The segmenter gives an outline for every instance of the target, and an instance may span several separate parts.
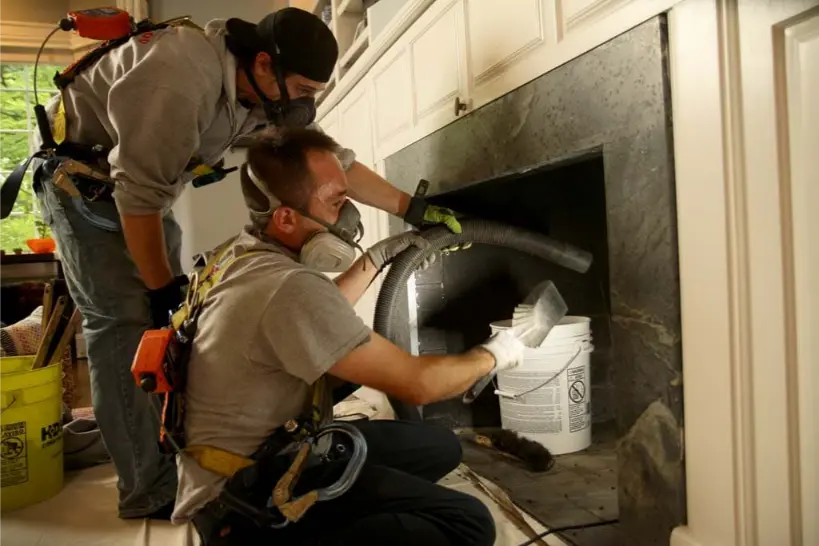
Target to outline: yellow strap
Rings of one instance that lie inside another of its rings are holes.
[[[312,408],[312,424],[316,429],[323,424],[322,421],[322,412],[326,389],[326,376],[322,375],[313,385]]]
[[[202,270],[192,275],[191,283],[186,300],[183,306],[173,314],[171,324],[174,329],[180,328],[184,322],[193,312],[199,306],[203,303],[210,289],[218,283],[226,269],[237,260],[262,252],[263,250],[249,251],[241,255],[234,257],[225,264],[220,263],[236,238],[232,238],[216,248],[213,254]],[[218,269],[214,272],[218,264]]]
[[[65,141],[67,130],[66,112],[63,98],[61,93],[57,112],[53,120],[53,126],[52,130],[54,139],[57,144],[60,144]]]
[[[190,172],[196,176],[201,176],[210,174],[216,171],[209,165],[205,163],[198,163]]]
[[[232,258],[225,263],[221,263],[223,259],[235,240],[235,238],[227,241],[215,250],[212,256],[198,275],[194,274],[194,280],[189,290],[194,292],[193,296],[187,301],[193,301],[195,306],[201,305],[210,289],[217,284],[228,267],[239,259],[265,251],[261,250],[250,251]],[[254,464],[253,460],[235,454],[212,446],[199,445],[185,447],[184,452],[192,457],[204,469],[228,478],[240,470]],[[312,400],[312,420],[315,430],[322,424],[322,408],[326,389],[325,376],[321,376],[314,384]],[[173,328],[179,328],[191,312],[191,307],[187,303],[172,316],[172,324]]]
[[[66,140],[67,136],[67,118],[63,99],[62,92],[58,108],[53,121],[53,125],[52,129],[53,137],[56,143],[60,144]],[[204,33],[204,29],[190,20],[189,16],[184,16],[171,19],[159,24],[166,24],[170,27],[186,27],[193,28]],[[210,174],[206,172],[200,174]],[[201,167],[200,164],[197,168]]]
[[[231,477],[237,472],[254,464],[253,460],[216,447],[204,445],[186,447],[183,451],[190,456],[204,469],[215,473],[227,478]]]

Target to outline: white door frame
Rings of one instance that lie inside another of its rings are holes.
[[[686,0],[669,11],[669,50],[674,129],[681,294],[688,524],[673,531],[672,546],[719,545],[753,546],[784,545],[807,546],[811,530],[804,522],[817,516],[806,512],[800,486],[804,480],[816,481],[816,474],[800,458],[799,429],[803,425],[803,459],[805,451],[804,435],[809,433],[807,410],[798,406],[797,360],[793,348],[794,325],[792,256],[786,250],[793,244],[786,207],[788,176],[782,169],[787,115],[782,113],[777,78],[774,39],[784,27],[773,27],[819,3],[815,0]]]

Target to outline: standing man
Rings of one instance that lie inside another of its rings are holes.
[[[134,385],[129,369],[144,330],[167,325],[169,312],[179,306],[186,278],[180,274],[181,231],[170,210],[186,183],[195,177],[202,165],[216,166],[226,150],[239,138],[265,127],[268,132],[282,126],[312,126],[315,118],[315,96],[329,80],[337,59],[337,43],[325,24],[308,12],[289,8],[266,16],[257,26],[238,19],[210,22],[204,30],[187,26],[169,26],[139,33],[75,72],[63,90],[47,107],[53,128],[64,126],[66,141],[102,149],[113,185],[104,189],[76,176],[73,181],[86,200],[85,214],[73,207],[69,195],[55,185],[55,169],[68,159],[85,160],[79,157],[50,159],[35,170],[35,188],[46,220],[55,235],[71,296],[83,314],[83,331],[87,341],[93,405],[104,440],[118,472],[119,514],[122,518],[169,518],[176,493],[176,470],[172,460],[157,448],[158,423],[150,408],[154,401]],[[433,207],[396,189],[355,159],[353,151],[343,149],[338,155],[349,181],[349,196],[416,224],[441,222],[459,231],[458,223],[450,211]]]

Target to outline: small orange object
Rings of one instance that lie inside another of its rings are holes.
[[[131,368],[131,372],[138,386],[143,390],[150,393],[167,393],[173,391],[171,383],[168,379],[165,366],[167,350],[174,334],[170,327],[156,330],[149,330],[144,333],[136,352]]]
[[[31,251],[37,254],[42,254],[53,253],[56,248],[56,244],[54,240],[50,238],[37,238],[25,240],[27,245]]]
[[[68,12],[67,17],[60,22],[62,30],[75,30],[79,36],[95,40],[114,40],[128,35],[131,31],[131,17],[126,11],[113,7],[101,7],[92,9],[78,10]]]

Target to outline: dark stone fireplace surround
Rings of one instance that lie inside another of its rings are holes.
[[[412,194],[421,178],[431,181],[429,195],[442,194],[485,180],[550,164],[591,152],[601,154],[604,168],[613,369],[614,413],[620,438],[617,451],[618,497],[621,525],[630,544],[667,544],[671,528],[685,521],[685,501],[682,432],[682,369],[679,290],[671,121],[665,17],[659,16],[523,86],[385,159],[388,180]],[[395,221],[390,229],[396,233],[405,227]],[[397,316],[409,317],[406,304]]]

